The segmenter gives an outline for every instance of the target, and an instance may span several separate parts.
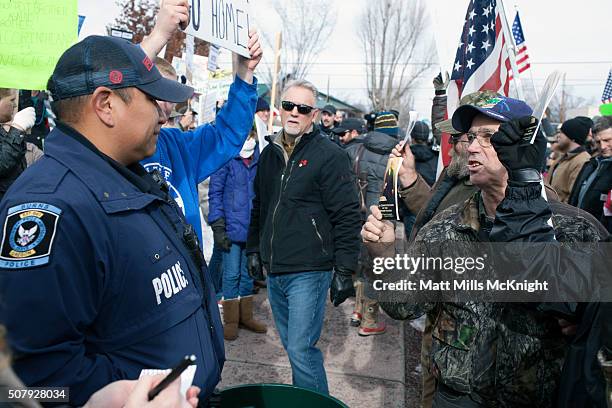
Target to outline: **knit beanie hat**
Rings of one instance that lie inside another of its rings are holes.
[[[561,127],[561,131],[570,139],[580,145],[584,145],[589,132],[593,125],[593,122],[589,117],[579,116],[572,119],[570,119],[564,122]]]
[[[422,121],[417,121],[412,131],[411,132],[411,138],[414,140],[426,141],[430,138],[429,137],[430,130],[428,125]]]
[[[387,111],[383,111],[378,113],[375,120],[374,125],[374,130],[383,133],[387,134],[391,136],[398,137],[399,131],[397,119],[393,113]]]
[[[270,106],[267,101],[260,97],[257,99],[256,112],[263,111],[268,111],[270,110]]]

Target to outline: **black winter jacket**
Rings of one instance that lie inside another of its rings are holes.
[[[432,187],[436,179],[438,156],[438,152],[433,151],[428,145],[419,145],[415,144],[410,146],[412,152],[415,158],[415,164],[416,170],[425,180]]]
[[[569,204],[585,210],[602,222],[609,232],[612,232],[612,222],[609,217],[605,217],[603,213],[603,206],[608,193],[612,188],[612,158],[605,159],[598,157],[592,159],[584,165],[577,177],[572,190],[569,200]],[[583,186],[587,189],[581,201],[580,194]],[[589,180],[594,172],[598,172],[592,180]]]
[[[367,134],[363,139],[363,144],[365,148],[362,153],[359,163],[359,172],[367,172],[367,180],[368,182],[365,200],[369,212],[370,206],[378,204],[381,195],[383,182],[387,164],[389,159],[389,154],[398,142],[396,138],[380,132],[372,131]],[[359,144],[354,144],[346,147],[353,163],[359,150]]]
[[[360,244],[361,219],[356,184],[348,153],[321,134],[317,126],[312,132],[303,136],[286,163],[284,151],[280,143],[281,133],[269,138],[270,143],[261,154],[254,186],[255,195],[247,241],[247,253],[259,252],[264,265],[269,273],[285,273],[306,271],[327,270],[340,266],[350,270],[356,270]]]
[[[11,127],[8,132],[0,125],[0,201],[8,189],[24,170],[27,166],[25,155],[26,151],[26,146],[25,141],[22,136],[22,132],[15,128]]]

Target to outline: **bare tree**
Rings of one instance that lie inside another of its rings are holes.
[[[318,54],[322,51],[326,44],[326,39],[330,36],[334,29],[336,21],[336,13],[332,2],[325,0],[295,1],[272,0],[272,5],[281,20],[282,26],[284,67],[281,77],[293,79],[301,79],[305,78],[316,59]],[[269,38],[268,43],[273,44]]]
[[[419,0],[378,0],[369,2],[361,17],[358,31],[366,61],[367,84],[368,96],[375,110],[398,109],[401,113],[410,109],[408,105],[412,99],[411,93],[421,75],[428,71],[433,64],[435,49],[432,39],[426,35],[426,16],[424,3]]]
[[[108,32],[112,28],[117,28],[132,32],[134,36],[132,40],[135,43],[140,43],[146,35],[150,34],[155,24],[155,17],[159,8],[159,0],[119,0],[115,2],[121,8],[121,14],[117,17],[113,23],[107,26]],[[183,32],[179,32],[171,39],[166,48],[165,58],[170,61],[174,56],[181,57],[183,50],[186,36]],[[208,56],[208,43],[196,38],[195,41],[195,55]]]

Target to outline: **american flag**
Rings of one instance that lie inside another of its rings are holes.
[[[602,97],[601,99],[604,104],[612,103],[612,69],[610,69],[609,73]]]
[[[481,90],[492,90],[507,96],[509,91],[509,78],[510,62],[502,24],[505,24],[499,10],[502,5],[495,0],[471,0],[469,4],[455,59],[448,91],[448,112],[449,116],[454,112],[462,96]]]
[[[503,20],[498,8],[503,6],[495,0],[470,0],[451,76],[451,81],[447,90],[447,113],[450,118],[458,105],[461,97],[480,90],[493,90],[507,97],[509,90],[510,61],[506,45],[506,39],[502,28]],[[438,176],[444,167],[450,163],[450,147],[448,134],[443,133],[438,165]]]
[[[527,53],[527,48],[518,12],[517,11],[512,27],[512,32],[515,42],[517,48],[516,63],[519,73],[521,73],[530,68],[529,57]]]

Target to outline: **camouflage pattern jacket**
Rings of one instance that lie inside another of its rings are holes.
[[[411,304],[398,300],[381,301],[381,306],[390,317],[397,320],[414,319],[425,313],[430,313],[435,317],[432,351],[433,371],[438,381],[458,392],[470,395],[475,401],[488,407],[552,407],[567,346],[556,318],[528,303],[427,303]],[[444,242],[444,257],[460,256],[452,251],[461,252],[461,243],[478,242],[481,225],[485,216],[480,193],[478,192],[464,203],[451,206],[437,215],[421,229],[413,243],[404,243],[404,253],[417,256],[424,253],[430,256],[439,256],[443,254],[431,253]],[[597,242],[605,236],[605,230],[590,214],[565,204],[551,201],[550,208],[557,240],[563,242]],[[367,244],[371,257],[394,257],[397,244]]]

